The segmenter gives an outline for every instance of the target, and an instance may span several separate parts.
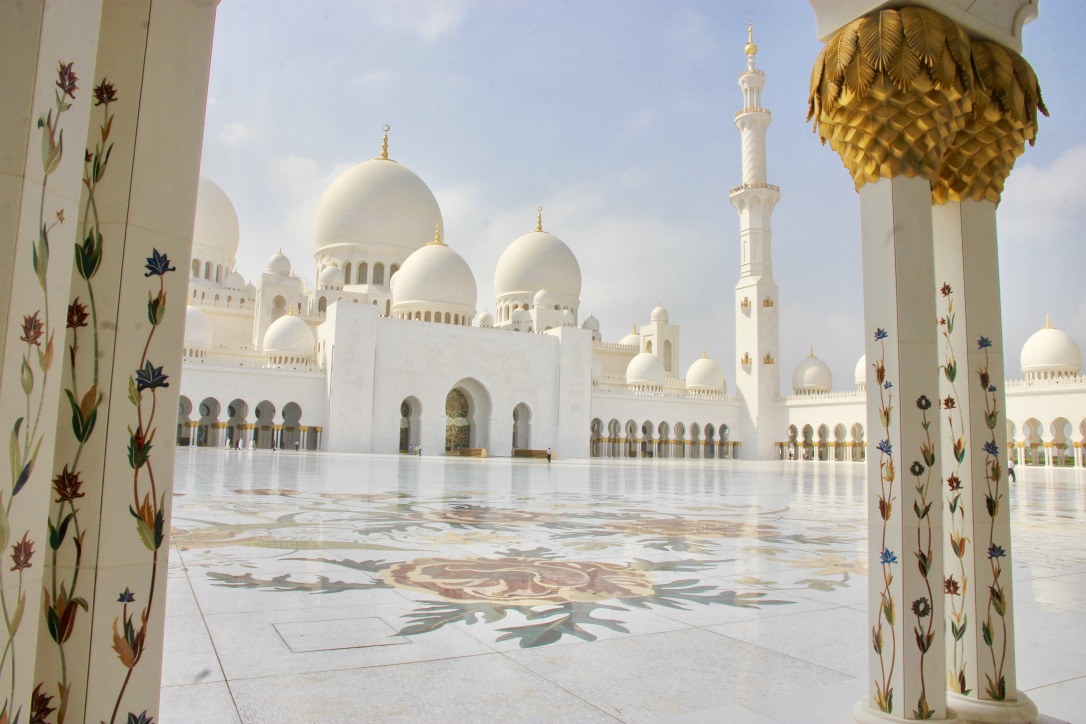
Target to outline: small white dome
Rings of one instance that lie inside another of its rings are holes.
[[[707,356],[703,356],[692,364],[689,368],[686,375],[686,385],[688,389],[697,391],[726,392],[727,390],[723,372],[718,364]]]
[[[584,321],[581,325],[581,328],[584,329],[596,332],[599,332],[600,327],[599,322],[593,315],[589,315]]]
[[[560,304],[554,294],[544,289],[539,291],[534,295],[533,302],[533,306],[541,306],[550,310],[553,306]]]
[[[487,311],[485,311],[477,317],[476,325],[481,328],[490,328],[494,326],[494,317]]]
[[[669,316],[667,310],[659,305],[653,309],[650,317],[652,322],[664,324],[668,323]]]
[[[280,250],[269,259],[267,266],[267,272],[283,276],[289,276],[292,271],[292,266],[288,258]]]
[[[856,365],[854,374],[855,384],[857,388],[866,389],[866,383],[867,366],[866,361],[866,354],[861,356]]]
[[[299,357],[309,357],[313,354],[315,343],[315,338],[307,323],[296,316],[289,314],[281,317],[273,322],[268,328],[264,337],[264,354],[269,355],[281,355]]]
[[[827,365],[821,360],[815,357],[812,350],[811,356],[801,361],[794,370],[792,381],[795,394],[817,394],[829,392],[832,387],[832,375]]]
[[[634,346],[640,349],[641,339],[637,331],[635,326],[632,332],[623,337],[619,344]]]
[[[439,206],[432,192],[420,178],[405,166],[389,159],[377,158],[357,165],[347,170],[334,181],[322,197],[316,214],[314,239],[318,254],[327,247],[350,244],[366,252],[386,254],[390,248],[405,256],[422,247],[433,238],[435,226],[444,227]]]
[[[235,270],[228,274],[223,284],[227,289],[244,290],[246,286],[245,278],[238,272]]]
[[[192,258],[203,260],[212,259],[233,262],[239,243],[239,222],[233,205],[224,190],[207,177],[200,176],[198,187],[193,234]]]
[[[497,264],[494,281],[495,294],[498,298],[508,294],[533,294],[541,290],[548,290],[562,298],[566,304],[578,304],[581,287],[581,272],[576,257],[566,244],[559,238],[545,231],[533,231],[516,239],[504,250]]]
[[[187,309],[184,336],[184,347],[208,350],[212,347],[213,334],[211,325],[205,314],[199,308],[189,305]]]
[[[334,264],[325,268],[319,275],[317,285],[318,289],[341,289],[345,283],[344,271]]]
[[[393,311],[406,305],[444,305],[456,308],[456,312],[470,312],[469,317],[474,317],[476,312],[477,288],[473,273],[462,257],[455,251],[440,241],[427,244],[409,256],[392,280]]]
[[[1078,374],[1081,368],[1081,355],[1079,347],[1070,335],[1045,323],[1046,327],[1033,334],[1023,346],[1020,357],[1021,371],[1029,377],[1074,376]]]
[[[562,322],[563,326],[575,326],[575,319],[572,312],[568,309],[564,309],[562,312]]]
[[[511,321],[515,324],[527,323],[531,321],[531,317],[528,311],[520,308],[512,310],[511,317]]]
[[[661,385],[665,379],[665,372],[662,362],[653,353],[643,352],[635,356],[630,362],[626,371],[627,384],[654,385]]]

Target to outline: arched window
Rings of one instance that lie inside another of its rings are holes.
[[[389,278],[392,279],[399,270],[399,265],[393,264],[390,268]]]
[[[672,345],[670,340],[665,340],[663,344],[663,349],[662,360],[664,368],[666,372],[672,372]]]
[[[373,284],[378,285],[383,285],[385,282],[385,266],[381,263],[375,263],[373,270]]]
[[[346,284],[350,284],[352,268],[352,264],[348,261],[344,266],[344,278]]]
[[[212,270],[212,264],[209,260],[205,263],[205,267],[204,278],[210,281]]]
[[[199,276],[200,261],[197,259],[193,259],[191,269],[192,267],[192,278],[198,278]]]
[[[450,314],[446,312],[444,315],[444,323],[448,325],[451,321],[451,319]]]
[[[365,262],[359,262],[357,269],[357,284],[368,284],[368,264]]]
[[[323,314],[326,313],[327,307],[327,299],[323,296],[319,298],[318,305],[318,311]]]
[[[424,316],[424,321],[429,322],[431,321],[431,312],[427,311]]]
[[[386,300],[385,307],[385,316],[390,316],[390,304],[391,304],[390,300]]]
[[[223,268],[221,264],[216,266],[216,280],[217,284],[222,282],[222,276]]]

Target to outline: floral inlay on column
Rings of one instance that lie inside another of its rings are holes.
[[[137,604],[137,593],[129,587],[119,594],[117,602],[122,604],[122,613],[113,622],[113,648],[122,664],[128,671],[116,699],[111,722],[115,721],[134,668],[138,665],[145,650],[148,622],[155,599],[157,572],[164,533],[164,511],[166,490],[158,490],[151,452],[156,431],[157,390],[169,386],[162,366],[155,366],[149,358],[150,347],[156,331],[165,317],[167,307],[164,276],[175,270],[166,255],[152,248],[152,256],[146,258],[144,277],[158,277],[157,294],[148,293],[147,317],[151,325],[137,369],[129,378],[128,399],[135,408],[135,430],[129,425],[128,463],[132,470],[132,503],[128,510],[135,519],[139,539],[151,554],[151,574],[144,593],[146,604],[141,608],[138,625],[128,604]],[[148,721],[144,713],[140,715],[129,714],[128,721]]]
[[[896,471],[890,434],[893,406],[892,382],[886,377],[885,358],[885,342],[889,334],[879,327],[874,334],[875,341],[882,342],[882,354],[879,360],[873,364],[880,397],[879,407],[880,419],[883,430],[883,439],[878,443],[880,479],[880,493],[878,497],[879,515],[883,522],[882,529],[880,563],[884,585],[881,593],[879,623],[872,631],[873,648],[880,659],[880,678],[875,681],[876,691],[876,704],[881,712],[890,713],[893,709],[893,690],[891,684],[895,661],[897,640],[894,626],[896,619],[896,605],[891,589],[894,576],[892,565],[899,563],[896,555],[886,547],[887,530],[893,511]],[[885,646],[883,622],[890,628],[890,642],[888,652]],[[887,653],[890,663],[888,671],[885,662]]]
[[[993,673],[986,673],[988,696],[997,701],[1004,701],[1007,696],[1004,668],[1008,647],[1006,615],[1007,601],[1003,583],[999,580],[1002,573],[1001,559],[1006,555],[1005,547],[996,543],[996,519],[1000,516],[1002,496],[1001,485],[1003,469],[999,459],[1000,452],[996,439],[996,429],[999,423],[1000,414],[997,405],[996,387],[991,383],[989,372],[988,349],[993,345],[988,338],[981,336],[978,341],[978,350],[984,351],[986,361],[976,370],[985,403],[985,422],[989,432],[989,440],[982,445],[985,456],[985,474],[987,489],[985,497],[986,508],[989,519],[989,530],[987,555],[991,569],[992,579],[989,590],[986,620],[982,624],[983,639],[991,654]],[[994,640],[993,610],[999,618],[1001,632],[998,647]]]
[[[12,537],[10,518],[14,499],[28,482],[35,466],[43,435],[40,430],[47,379],[54,359],[54,327],[49,305],[47,279],[50,256],[49,233],[56,225],[64,222],[64,209],[56,210],[46,222],[45,204],[49,177],[58,168],[63,156],[63,130],[60,126],[62,115],[72,107],[79,80],[72,63],[59,62],[54,94],[56,106],[37,119],[37,128],[41,130],[41,157],[43,176],[41,185],[36,239],[31,248],[31,266],[41,291],[40,306],[31,313],[23,315],[19,340],[27,345],[20,364],[20,383],[25,399],[25,414],[14,421],[9,441],[10,476],[11,484],[8,498],[4,500],[0,492],[0,549],[7,549]],[[8,687],[0,714],[0,721],[17,721],[21,715],[21,707],[13,711],[16,692],[16,659],[14,639],[19,630],[24,611],[23,571],[31,566],[36,543],[26,530],[20,540],[12,545],[10,553],[13,564],[10,568],[0,566],[0,602],[7,637],[0,658],[0,674]],[[9,600],[7,575],[18,573],[15,601]],[[35,368],[42,377],[36,379]]]
[[[921,412],[926,441],[921,446],[922,461],[914,461],[910,467],[910,473],[916,478],[915,489],[919,499],[914,501],[913,509],[918,521],[916,556],[920,573],[924,578],[927,595],[916,599],[912,604],[912,611],[916,618],[914,632],[917,646],[920,652],[920,692],[914,717],[918,719],[931,719],[935,712],[928,706],[924,664],[935,638],[935,617],[931,615],[934,596],[929,576],[934,558],[932,549],[933,535],[930,515],[933,503],[928,498],[932,481],[932,473],[936,460],[934,445],[930,435],[931,422],[926,415],[932,405],[931,399],[922,394],[915,403]]]

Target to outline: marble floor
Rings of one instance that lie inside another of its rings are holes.
[[[866,691],[866,541],[864,468],[859,464],[708,461],[557,461],[233,451],[180,448],[176,466],[160,721],[165,722],[543,722],[843,722]],[[1086,472],[1019,468],[1019,483],[1012,488],[1018,681],[1049,721],[1086,721]]]

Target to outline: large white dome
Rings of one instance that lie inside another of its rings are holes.
[[[1023,346],[1020,358],[1022,372],[1029,378],[1044,378],[1056,376],[1073,376],[1078,374],[1081,368],[1081,354],[1078,345],[1067,333],[1052,327],[1046,321],[1046,327],[1033,334]]]
[[[378,158],[357,165],[347,170],[334,181],[322,198],[317,213],[315,227],[315,245],[318,253],[330,247],[337,245],[355,245],[363,250],[378,254],[388,251],[398,251],[405,256],[425,245],[433,237],[435,228],[443,225],[440,209],[432,192],[420,178],[405,166],[389,159]]]
[[[454,308],[457,313],[467,313],[469,318],[474,317],[476,309],[477,289],[473,273],[462,257],[455,251],[442,242],[432,242],[411,254],[392,280],[393,311],[410,306],[422,305]]]
[[[212,347],[213,331],[210,323],[205,314],[197,307],[191,305],[187,307],[184,335],[184,347],[193,349],[208,350]]]
[[[309,357],[313,354],[315,343],[315,338],[307,323],[298,317],[291,314],[280,317],[268,327],[264,337],[264,354],[269,355],[276,355],[298,357]]]
[[[866,389],[866,375],[867,371],[866,354],[863,354],[857,363],[854,372],[854,378],[856,387],[862,389]]]
[[[565,243],[557,237],[545,231],[533,231],[514,240],[503,252],[497,264],[494,280],[495,295],[500,299],[505,295],[518,294],[534,295],[541,290],[547,290],[561,299],[563,304],[574,306],[578,305],[581,288],[581,273],[579,265],[573,253]]]
[[[796,394],[817,394],[829,392],[832,387],[832,375],[827,365],[821,360],[815,357],[812,350],[811,355],[799,363],[795,369],[792,380],[793,389]]]
[[[686,385],[688,389],[697,391],[718,392],[726,393],[727,389],[723,372],[718,364],[706,355],[692,363],[686,374]]]
[[[192,258],[202,260],[212,259],[233,265],[239,242],[239,224],[236,212],[232,203],[223,189],[207,177],[201,176],[199,180],[193,234]]]
[[[628,365],[626,372],[626,379],[628,384],[639,385],[660,385],[664,382],[666,374],[662,362],[653,353],[643,352],[635,356]]]

